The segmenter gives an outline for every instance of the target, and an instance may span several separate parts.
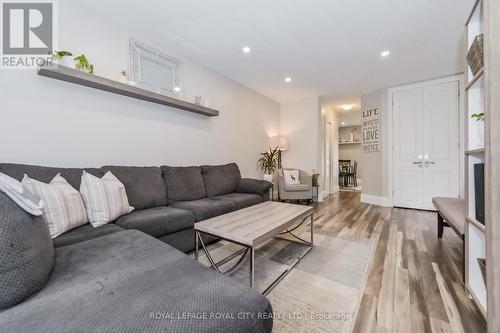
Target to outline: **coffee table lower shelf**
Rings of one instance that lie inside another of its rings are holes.
[[[250,271],[249,284],[251,288],[254,288],[255,282],[255,253],[256,247],[245,244],[217,235],[195,229],[195,260],[198,261],[199,253],[199,247],[201,246],[210,264],[212,269],[221,274],[224,273],[220,271],[219,267],[230,261],[240,255],[240,258],[227,272],[238,266],[249,252],[250,256]],[[276,235],[277,236],[285,234],[289,234],[298,240],[297,241],[283,238],[281,239],[308,245],[304,252],[261,293],[265,296],[301,261],[303,257],[313,249],[314,245],[313,214],[310,214],[304,218],[301,222],[290,230],[287,228],[282,232]],[[242,246],[243,248],[228,256],[218,262],[214,261],[203,240],[202,234],[210,235],[235,244]],[[308,219],[310,219],[310,241],[307,241],[295,235],[293,231],[303,225]]]

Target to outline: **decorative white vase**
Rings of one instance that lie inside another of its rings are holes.
[[[58,58],[57,63],[63,66],[69,67],[71,68],[75,68],[75,61],[73,57],[74,56],[64,56],[63,58],[59,60]]]
[[[273,175],[271,174],[264,174],[263,176],[263,180],[267,181],[272,183],[273,179]]]
[[[485,139],[484,131],[484,121],[476,121],[475,126],[475,130],[477,138],[477,145],[480,146],[484,146],[484,137]]]

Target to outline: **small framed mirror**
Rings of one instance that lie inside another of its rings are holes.
[[[129,44],[130,55],[129,56],[129,66],[130,80],[134,81],[138,87],[164,95],[177,98],[182,98],[183,94],[182,65],[181,61],[163,53],[140,42],[134,39],[130,39]]]

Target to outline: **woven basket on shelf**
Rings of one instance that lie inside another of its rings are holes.
[[[476,36],[474,40],[468,53],[466,58],[473,75],[477,75],[483,66],[483,34],[479,34],[481,35]]]

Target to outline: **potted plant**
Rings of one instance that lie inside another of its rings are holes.
[[[81,54],[81,55],[74,58],[75,62],[76,60],[75,68],[81,70],[86,71],[90,74],[93,74],[94,72],[94,66],[91,64],[89,62],[87,58],[84,54]]]
[[[54,51],[52,54],[53,57],[56,62],[56,63],[69,67],[74,68],[75,62],[73,58],[73,54],[71,52],[67,51]]]
[[[321,194],[319,191],[319,178],[320,174],[315,172],[315,170],[313,170],[312,177],[313,196],[313,201],[316,202],[321,202],[322,200]]]
[[[273,173],[277,170],[278,164],[278,146],[273,150],[271,149],[268,151],[260,154],[257,163],[258,166],[264,173],[263,179],[271,183],[273,179]]]
[[[475,126],[475,131],[477,138],[478,142],[482,144],[484,143],[484,124],[485,116],[484,112],[479,112],[481,113],[475,113],[471,114],[471,118],[476,120]]]

